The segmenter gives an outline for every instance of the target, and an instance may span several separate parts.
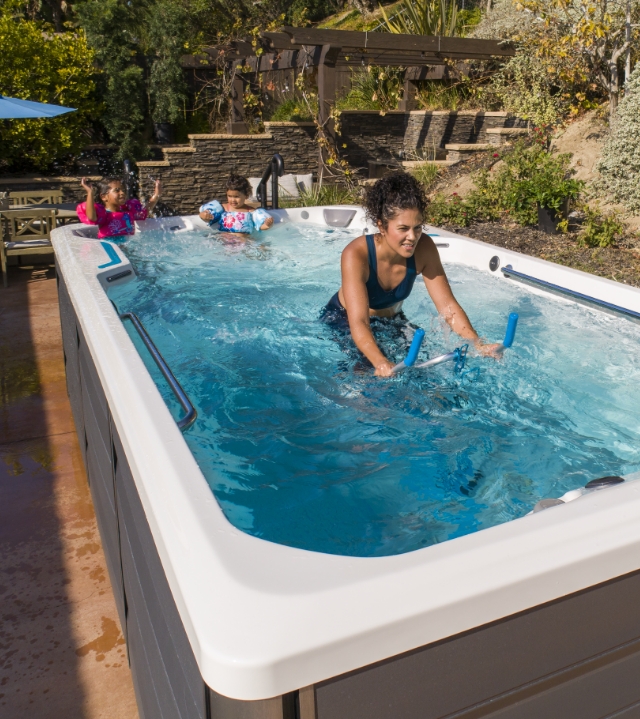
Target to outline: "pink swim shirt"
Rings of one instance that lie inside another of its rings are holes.
[[[135,228],[134,221],[147,219],[148,211],[137,199],[130,199],[120,207],[119,211],[112,212],[108,210],[100,203],[95,203],[97,221],[93,221],[88,218],[86,212],[86,202],[80,203],[76,209],[81,223],[98,225],[98,239],[135,234]]]

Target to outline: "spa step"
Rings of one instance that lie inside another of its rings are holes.
[[[476,153],[489,151],[495,148],[494,144],[485,143],[463,144],[455,143],[453,144],[446,144],[445,148],[447,151],[447,160],[455,162],[468,159]]]
[[[490,144],[498,146],[508,144],[521,137],[527,136],[530,131],[526,128],[491,128],[486,131],[487,137]]]

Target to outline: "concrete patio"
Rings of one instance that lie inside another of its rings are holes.
[[[0,617],[0,715],[5,719],[36,717],[40,719],[134,719],[138,716],[125,643],[120,627],[67,396],[54,269],[38,265],[33,269],[10,268],[9,289],[0,289]]]

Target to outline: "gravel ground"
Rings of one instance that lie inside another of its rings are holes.
[[[634,286],[640,287],[640,245],[637,238],[630,237],[623,240],[616,246],[605,248],[583,247],[579,245],[577,233],[573,232],[556,235],[549,235],[533,227],[524,227],[495,223],[478,223],[465,228],[451,227],[445,228],[487,243],[533,256]]]

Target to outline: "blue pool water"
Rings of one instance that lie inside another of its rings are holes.
[[[179,234],[145,233],[123,245],[140,278],[109,293],[121,311],[136,311],[198,410],[198,420],[184,435],[229,522],[249,533],[274,542],[333,554],[377,556],[406,552],[524,516],[540,498],[557,497],[595,477],[640,470],[640,368],[635,360],[640,334],[639,325],[560,300],[543,298],[494,276],[459,265],[446,266],[453,290],[481,335],[500,342],[509,312],[521,315],[515,343],[500,362],[471,355],[466,366],[479,371],[460,378],[447,363],[431,370],[409,371],[393,379],[379,380],[363,364],[349,341],[318,321],[319,311],[340,286],[339,254],[354,232],[285,224],[244,244],[226,245],[209,230]],[[419,358],[433,357],[462,343],[440,323],[421,281],[405,304],[406,318],[428,332]],[[396,321],[375,330],[390,359],[403,359],[414,329]],[[139,350],[176,418],[181,412],[145,350]]]

